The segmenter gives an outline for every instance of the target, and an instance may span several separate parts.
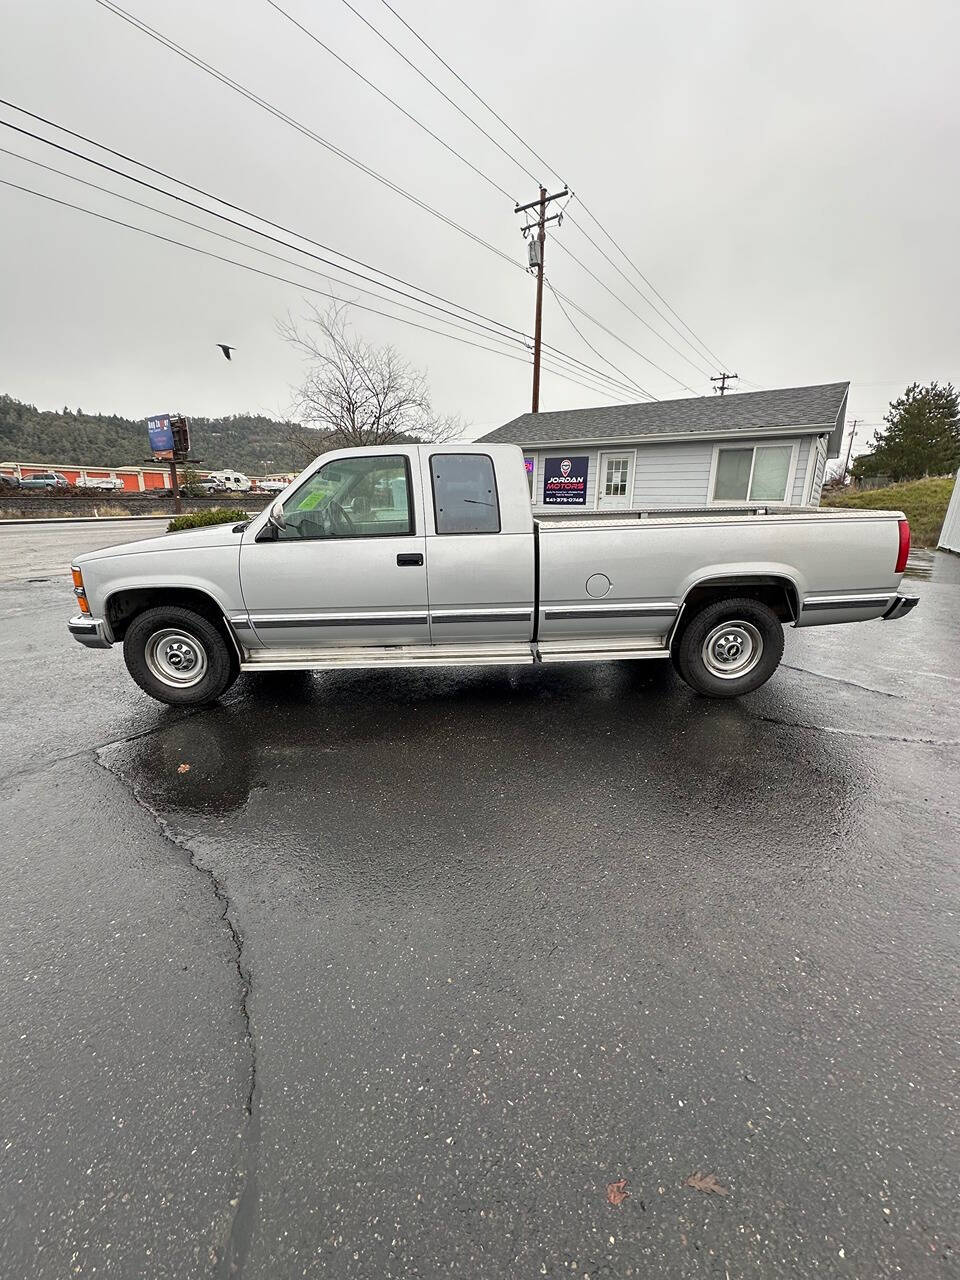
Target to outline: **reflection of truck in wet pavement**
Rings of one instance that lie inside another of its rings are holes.
[[[221,695],[241,671],[314,670],[372,667],[560,663],[671,657],[682,678],[700,693],[723,697],[750,692],[770,677],[783,655],[783,625],[805,626],[903,616],[918,602],[897,592],[909,549],[909,527],[900,512],[771,509],[764,514],[712,510],[647,518],[534,520],[522,453],[514,445],[380,446],[328,453],[311,464],[269,509],[250,521],[171,534],[82,555],[72,570],[81,613],[68,624],[78,641],[95,648],[122,642],[128,670],[149,695],[173,704],[205,703]]]

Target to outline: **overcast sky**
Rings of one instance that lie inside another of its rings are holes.
[[[789,5],[770,0],[574,2],[393,0],[394,6],[569,184],[698,337],[748,384],[772,387],[851,379],[850,415],[878,424],[889,400],[911,380],[958,379],[960,83],[956,71],[960,8],[953,0],[833,0]],[[0,186],[0,391],[37,404],[139,416],[171,409],[198,414],[285,410],[302,366],[276,334],[275,320],[330,285],[301,267],[289,267],[0,154],[0,176],[288,277],[298,284],[276,282]],[[90,0],[0,0],[3,97],[344,252],[526,332],[533,328],[534,280],[226,88]],[[123,0],[126,9],[519,262],[526,253],[511,203],[261,0]],[[568,219],[547,243],[547,277],[565,294],[667,374],[575,312],[572,317],[600,355],[585,346],[548,294],[545,339],[599,368],[606,359],[659,398],[709,393],[712,367],[657,316],[627,280],[650,294],[574,199],[568,210],[629,277],[620,277]],[[284,7],[518,201],[535,197],[536,184],[423,82],[339,0],[280,0]],[[438,410],[462,414],[476,435],[529,409],[530,371],[523,364],[357,310],[353,323],[370,340],[390,343],[428,372]],[[379,0],[350,1],[553,191],[557,181],[442,68]],[[4,129],[0,145],[254,242],[253,238]],[[547,373],[540,406],[546,410],[641,397],[592,391]],[[683,359],[558,248],[560,241],[693,363]],[[12,110],[0,107],[0,118],[37,128]],[[238,348],[229,365],[215,347],[220,341]],[[369,305],[384,306],[340,286],[336,292]]]

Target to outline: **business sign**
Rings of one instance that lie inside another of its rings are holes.
[[[589,461],[588,456],[563,456],[544,459],[543,476],[543,505],[586,505],[587,482]]]
[[[174,438],[170,414],[162,414],[147,418],[148,431],[150,450],[155,457],[169,459],[174,457]]]
[[[181,415],[161,414],[147,418],[149,442],[151,451],[155,457],[165,459],[186,459],[190,451],[189,426],[188,421]]]

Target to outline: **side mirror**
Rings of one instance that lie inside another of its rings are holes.
[[[279,531],[286,527],[283,505],[281,502],[276,502],[271,507],[268,516],[267,522],[269,526]]]

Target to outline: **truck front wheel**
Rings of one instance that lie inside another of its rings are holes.
[[[688,621],[674,644],[671,655],[676,669],[687,684],[705,696],[724,698],[737,696],[755,690],[768,680],[780,663],[784,645],[782,624],[772,609],[758,600],[745,597],[719,601],[705,606]]]
[[[213,622],[190,609],[172,606],[150,608],[135,617],[128,627],[123,642],[124,658],[129,672],[138,685],[154,699],[173,706],[203,705],[215,701],[232,684],[238,673],[237,661],[226,640]]]

